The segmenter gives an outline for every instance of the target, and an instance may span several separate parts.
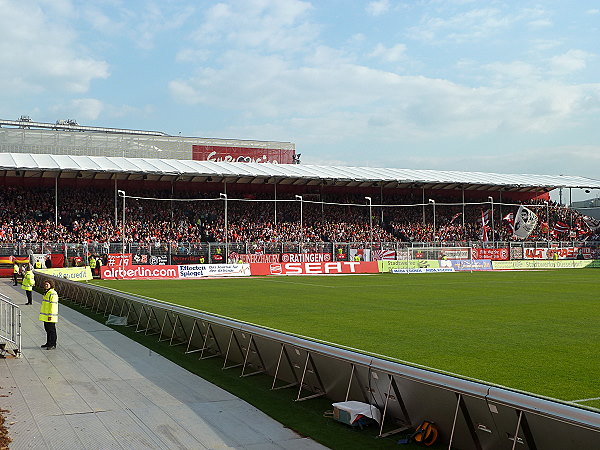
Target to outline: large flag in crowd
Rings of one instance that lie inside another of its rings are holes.
[[[527,238],[532,232],[536,226],[538,221],[537,215],[532,211],[524,206],[520,206],[517,212],[515,219],[514,229],[513,236],[518,238],[523,239]]]

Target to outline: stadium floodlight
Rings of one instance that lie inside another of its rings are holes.
[[[544,201],[544,203],[546,207],[546,224],[547,232],[547,240],[549,243],[550,239],[550,229],[549,224],[550,226],[549,215],[549,205],[548,201]]]
[[[428,202],[433,205],[433,238],[435,242],[436,232],[436,217],[435,204],[435,200],[431,199],[428,199]]]
[[[371,250],[372,252],[373,242],[373,233],[372,214],[372,201],[371,197],[367,196],[364,198],[368,201],[369,209],[369,215],[370,235],[370,242]]]
[[[304,236],[303,227],[303,197],[300,195],[295,195],[296,200],[299,200],[300,202],[300,238],[302,241]]]
[[[491,230],[492,244],[494,241],[494,200],[492,196],[488,196],[489,201],[490,199],[491,207]]]
[[[126,194],[124,190],[117,190],[117,194],[122,197],[123,201],[122,212],[122,255],[121,264],[124,264],[125,244],[125,216],[126,212],[125,203]]]
[[[228,240],[228,197],[226,193],[220,193],[220,198],[224,200],[224,218],[225,240],[225,260],[228,264],[229,263]]]

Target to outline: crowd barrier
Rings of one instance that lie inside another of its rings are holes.
[[[19,306],[13,303],[10,298],[0,293],[0,357],[4,357],[5,353],[9,352],[16,356],[20,356],[22,351],[21,344],[21,312]]]
[[[185,348],[185,354],[200,360],[217,357],[223,361],[223,370],[239,369],[242,377],[263,374],[272,378],[271,389],[295,389],[296,401],[307,401],[313,398],[325,397],[335,402],[353,400],[369,403],[380,410],[382,417],[378,435],[382,437],[413,428],[424,420],[434,421],[440,431],[440,441],[452,448],[467,450],[493,449],[600,448],[600,414],[596,411],[430,370],[380,358],[323,343],[174,305],[149,300],[97,286],[54,277],[60,295],[105,317],[116,316],[124,317],[126,324],[137,332],[155,336],[158,341]],[[39,273],[40,283],[50,275]]]

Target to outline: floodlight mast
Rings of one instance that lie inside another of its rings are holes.
[[[125,244],[125,216],[126,212],[125,203],[126,194],[124,190],[117,190],[117,194],[123,198],[122,215],[122,255],[121,264],[125,265],[124,264]]]
[[[224,217],[225,239],[225,247],[226,245],[225,254],[225,258],[226,263],[229,263],[228,239],[228,197],[226,193],[220,193],[220,198],[224,200]]]
[[[366,195],[365,199],[367,200],[369,208],[369,215],[370,235],[370,242],[371,250],[372,252],[373,244],[373,232],[372,213],[372,198]]]
[[[494,200],[492,196],[488,196],[489,201],[490,199],[491,207],[491,228],[492,242],[493,244],[495,239],[494,236]]]
[[[300,238],[302,242],[304,237],[303,224],[303,197],[300,195],[295,195],[296,200],[300,200]]]
[[[549,205],[548,201],[544,201],[544,203],[546,206],[546,215],[547,233],[547,240],[549,243],[550,239],[550,232],[549,209]]]
[[[428,202],[433,205],[433,236],[435,242],[436,232],[436,215],[435,204],[435,200],[431,199],[428,199]]]

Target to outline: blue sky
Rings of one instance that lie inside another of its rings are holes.
[[[188,1],[48,0],[19,2],[0,0],[0,118],[13,120],[24,114],[39,122],[70,118],[86,125],[158,130],[174,135],[284,141],[294,142],[304,164],[333,164],[357,166],[443,169],[508,173],[566,174],[600,178],[600,2],[584,0],[513,1],[439,0],[422,1],[262,0]]]

